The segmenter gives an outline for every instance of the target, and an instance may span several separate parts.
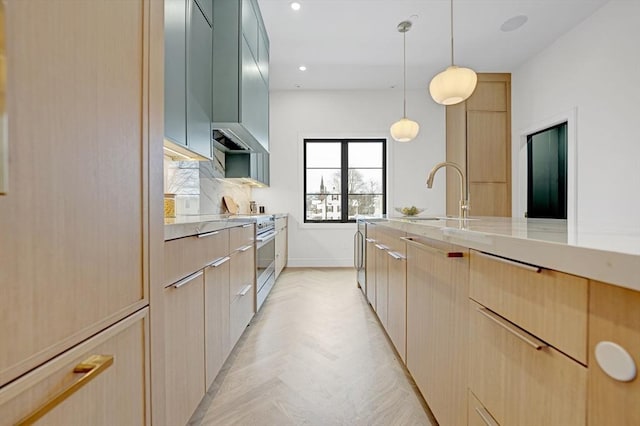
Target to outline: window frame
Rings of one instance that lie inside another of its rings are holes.
[[[357,219],[349,219],[348,203],[349,199],[348,186],[348,178],[349,164],[348,151],[349,143],[365,143],[369,142],[382,144],[382,193],[382,216],[386,215],[387,205],[387,138],[303,138],[303,192],[302,196],[303,210],[303,223],[318,224],[328,224],[355,223]],[[321,220],[307,219],[307,203],[306,201],[308,193],[307,188],[307,143],[340,143],[341,150],[340,175],[341,219]]]

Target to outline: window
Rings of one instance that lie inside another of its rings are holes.
[[[304,191],[305,195],[304,208],[305,222],[330,223],[339,223],[354,222],[356,214],[379,217],[386,213],[386,139],[304,139]]]
[[[526,216],[530,218],[548,218],[567,219],[567,122],[561,124],[527,136],[528,159],[527,200],[527,211]]]

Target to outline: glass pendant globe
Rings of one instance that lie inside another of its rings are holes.
[[[473,70],[452,65],[442,72],[436,75],[430,82],[429,89],[431,95],[435,102],[444,105],[453,105],[462,102],[471,96],[475,89],[477,84],[477,75]]]
[[[417,135],[419,131],[419,124],[416,122],[405,117],[398,121],[393,124],[390,129],[390,132],[393,139],[399,142],[408,142],[414,139]]]

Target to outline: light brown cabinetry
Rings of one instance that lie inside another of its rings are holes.
[[[470,390],[468,393],[468,426],[499,426],[499,425],[478,399],[473,394]]]
[[[166,402],[166,422],[170,425],[185,425],[205,393],[205,353],[204,288],[204,272],[201,270],[165,288],[165,324]]]
[[[389,248],[386,252],[388,257],[387,261],[388,271],[387,323],[386,330],[388,335],[395,347],[403,362],[406,361],[406,305],[407,301],[406,286],[406,242],[402,239],[405,235],[404,232],[388,229],[386,242]]]
[[[256,299],[255,274],[254,225],[230,228],[230,243],[232,252],[230,254],[230,289],[229,293],[230,329],[230,339],[232,347],[237,342],[255,313]]]
[[[469,297],[483,305],[577,360],[586,365],[588,281],[583,278],[510,260],[476,251],[471,252]]]
[[[585,425],[586,418],[587,369],[581,365],[535,337],[482,306],[470,300],[470,337],[469,348],[473,355],[470,360],[469,388],[500,425]]]
[[[407,242],[407,342],[406,365],[437,420],[440,425],[467,425],[468,299],[469,262],[467,249],[409,234]]]
[[[388,249],[387,243],[388,237],[388,228],[382,227],[378,227],[376,231],[375,256],[375,280],[376,296],[374,308],[380,321],[385,329],[388,327],[388,257],[387,253]]]
[[[589,426],[606,425],[640,425],[640,381],[638,377],[628,383],[615,380],[604,373],[595,360],[595,347],[599,342],[606,341],[614,342],[621,346],[632,356],[637,368],[640,364],[640,292],[613,286],[604,283],[592,281],[590,285],[589,328],[589,384],[588,407],[588,422]]]
[[[366,253],[365,276],[366,282],[366,293],[368,301],[372,307],[376,307],[376,264],[377,252],[376,243],[377,233],[376,235],[377,226],[372,223],[366,223],[366,237],[365,235]]]
[[[204,270],[205,275],[204,308],[205,332],[205,378],[206,389],[210,387],[225,361],[231,350],[230,329],[229,293],[230,285],[230,256],[223,256],[216,260]]]
[[[71,388],[72,392],[50,411],[44,412],[37,424],[58,425],[150,425],[146,389],[148,362],[146,351],[148,335],[148,308],[144,308],[34,370],[0,390],[0,425],[13,425],[28,419],[32,415],[43,412],[42,408],[58,393]],[[87,372],[73,372],[82,364],[90,361],[99,369],[94,378],[85,385],[73,390],[74,384],[87,380]],[[91,358],[100,354],[101,359]]]
[[[462,103],[446,107],[446,131],[447,147],[446,159],[460,165],[467,173],[471,207],[470,214],[476,216],[511,216],[511,131],[510,74],[491,74],[479,73],[477,88],[471,97]],[[457,215],[460,196],[460,186],[459,177],[455,174],[447,174],[447,214]]]
[[[0,298],[0,310],[4,319],[0,328],[0,386],[14,379],[131,314],[148,303],[148,275],[144,260],[148,253],[147,196],[145,192],[148,158],[148,74],[142,71],[148,64],[149,1],[140,0],[118,2],[97,0],[81,7],[75,2],[6,1],[7,112],[9,133],[8,193],[0,197],[0,286],[4,295]]]
[[[288,217],[277,217],[275,220],[275,228],[276,232],[275,241],[275,277],[277,278],[286,266],[288,261]]]

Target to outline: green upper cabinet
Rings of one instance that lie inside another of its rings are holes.
[[[213,48],[213,128],[219,130],[228,137],[245,145],[255,152],[260,153],[269,152],[269,91],[268,80],[269,42],[259,8],[256,0],[213,0],[214,25]]]
[[[165,139],[204,157],[212,159],[212,133],[211,128],[212,106],[212,29],[211,25],[213,9],[212,0],[165,0]]]

